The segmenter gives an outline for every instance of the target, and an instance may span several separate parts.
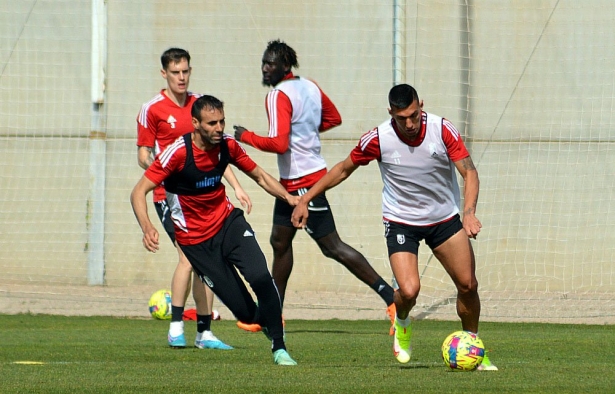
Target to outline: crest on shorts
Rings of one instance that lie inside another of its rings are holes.
[[[401,234],[397,234],[397,241],[399,245],[400,243],[400,245],[405,243],[405,235]]]
[[[211,279],[204,275],[200,276],[200,277],[203,283],[205,283],[209,288],[213,288],[214,286],[213,281],[212,283]]]

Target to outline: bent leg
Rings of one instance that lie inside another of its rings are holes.
[[[474,333],[478,332],[478,327],[481,307],[478,291],[478,283],[475,274],[475,256],[469,239],[464,231],[459,231],[446,241],[433,250],[435,256],[441,263],[453,281],[457,289],[457,312],[461,320],[463,329]]]
[[[213,252],[212,249],[216,249],[202,243],[197,245],[181,246],[188,260],[192,263],[195,272],[201,281],[209,287],[228,308],[235,317],[239,320],[251,323],[257,322],[257,307],[252,297],[235,268],[225,263],[219,253],[219,251]]]
[[[225,261],[234,266],[248,283],[258,300],[258,312],[260,316],[259,324],[266,327],[269,335],[272,339],[274,348],[284,348],[283,339],[284,335],[281,300],[277,288],[269,271],[265,257],[249,225],[242,216],[234,219],[232,224],[226,232],[222,246],[223,253]],[[239,318],[244,322],[250,322]]]
[[[394,296],[398,319],[403,320],[407,318],[411,309],[415,306],[420,290],[420,279],[418,269],[418,256],[409,252],[396,252],[389,256],[391,268],[399,287]]]
[[[323,237],[317,239],[316,241],[322,252],[327,257],[333,259],[341,264],[349,270],[353,275],[376,291],[388,307],[394,302],[393,288],[387,283],[381,277],[362,254],[341,240],[336,230],[333,232]]]
[[[317,239],[316,242],[324,255],[340,263],[345,267],[356,277],[368,285],[371,285],[381,277],[373,268],[362,254],[341,240],[337,232],[337,230],[325,236]]]

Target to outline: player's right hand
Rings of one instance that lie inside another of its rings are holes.
[[[241,137],[246,131],[246,130],[243,126],[237,125],[235,125],[233,126],[234,130],[234,136],[237,141],[241,141]]]
[[[146,249],[151,252],[155,253],[159,248],[159,236],[158,232],[153,226],[144,231],[143,238],[143,244]]]

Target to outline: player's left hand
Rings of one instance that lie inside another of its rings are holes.
[[[236,140],[241,141],[241,137],[243,134],[243,133],[247,131],[243,126],[237,125],[235,125],[233,126],[234,130],[234,136]]]
[[[297,228],[305,228],[309,214],[308,210],[307,203],[302,203],[300,200],[295,207],[292,214],[291,219],[292,224]]]

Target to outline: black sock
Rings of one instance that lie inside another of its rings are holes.
[[[385,302],[387,306],[394,302],[394,291],[392,287],[384,281],[381,276],[375,283],[371,285],[371,288],[375,290],[378,294]]]
[[[285,343],[283,338],[279,338],[281,339],[273,339],[272,342],[272,352],[282,349],[286,350]]]
[[[200,333],[211,330],[211,322],[212,318],[210,313],[210,315],[198,315],[197,313],[197,332]]]
[[[172,317],[171,321],[173,322],[182,321],[183,319],[184,306],[180,307],[172,305]]]

